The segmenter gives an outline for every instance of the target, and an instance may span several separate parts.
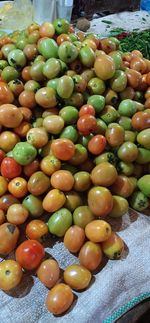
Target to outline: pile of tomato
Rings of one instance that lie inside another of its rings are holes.
[[[57,19],[52,23],[46,22],[39,26],[35,22],[22,32],[16,32],[0,39],[0,203],[0,255],[5,259],[0,264],[0,288],[5,291],[15,288],[20,282],[25,271],[36,272],[39,279],[49,290],[46,302],[48,310],[54,314],[62,314],[72,305],[74,298],[73,290],[83,290],[90,285],[92,275],[101,265],[104,255],[113,260],[120,258],[124,247],[124,242],[112,229],[109,223],[109,217],[116,218],[122,217],[130,206],[139,212],[149,208],[150,188],[150,63],[138,50],[123,54],[119,49],[119,41],[115,38],[98,39],[94,34],[85,35],[81,32],[76,33],[65,19]],[[77,263],[66,268],[62,276],[57,260],[45,258],[44,242],[49,236],[63,239],[65,247],[77,256]],[[8,259],[10,252],[14,252],[15,260]]]

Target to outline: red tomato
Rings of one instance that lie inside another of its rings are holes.
[[[78,120],[77,123],[77,128],[79,131],[80,132],[84,135],[89,135],[89,134],[94,132],[95,131],[96,131],[97,126],[97,122],[95,117],[93,115],[87,114],[82,115]]]
[[[12,157],[5,157],[2,162],[1,165],[1,172],[2,176],[7,178],[10,179],[17,177],[21,174],[22,168]]]
[[[103,152],[106,146],[106,138],[102,135],[95,135],[88,143],[88,149],[92,154],[97,155],[98,155]]]
[[[23,268],[27,270],[32,270],[38,267],[42,260],[45,255],[45,252],[43,247],[38,241],[34,240],[27,240],[20,244],[16,251],[16,260],[21,266]]]
[[[51,147],[52,152],[54,155],[56,157],[61,160],[67,160],[71,159],[74,155],[75,151],[75,146],[72,141],[68,139],[63,139],[57,139],[52,142]]]
[[[83,115],[87,114],[95,116],[95,110],[93,106],[89,104],[87,104],[83,105],[80,109],[79,113],[79,117],[83,116]]]
[[[0,150],[0,166],[3,159],[4,159],[5,155],[4,151],[1,149]]]

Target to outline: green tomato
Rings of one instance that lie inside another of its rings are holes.
[[[89,104],[93,106],[95,110],[96,113],[100,113],[104,108],[105,104],[105,98],[103,96],[99,95],[93,95],[91,96],[90,96],[87,102]]]
[[[64,99],[70,98],[73,92],[74,88],[74,83],[71,77],[66,75],[65,75],[60,78],[59,78],[57,86],[57,92],[60,97]]]
[[[129,163],[127,162],[132,162],[136,160],[138,155],[138,149],[136,145],[134,143],[130,142],[124,142],[119,148],[117,154],[119,158],[123,161]]]
[[[33,80],[30,80],[26,82],[24,86],[24,89],[28,91],[30,91],[36,93],[37,90],[40,89],[40,85],[37,81]]]
[[[144,148],[149,149],[150,149],[150,128],[146,129],[142,131],[138,134],[136,140],[137,138],[137,142],[143,146]]]
[[[99,95],[103,94],[106,88],[105,83],[105,82],[97,77],[95,77],[91,79],[88,83],[88,88],[91,94],[99,94]]]
[[[44,211],[42,206],[42,202],[41,199],[31,194],[27,196],[26,196],[23,201],[22,203],[23,205],[29,212],[32,217],[36,218],[40,217],[43,213]]]
[[[84,229],[88,223],[89,223],[95,219],[94,215],[93,214],[88,206],[84,205],[85,206],[80,206],[76,208],[73,214],[73,220],[74,224]]]
[[[59,114],[63,119],[66,125],[71,124],[77,123],[76,122],[78,118],[78,111],[75,107],[71,106],[67,106],[63,108],[59,111]]]
[[[132,117],[136,112],[137,111],[135,102],[133,100],[129,99],[126,99],[124,100],[119,104],[118,111],[121,116]]]
[[[82,93],[74,92],[71,96],[70,98],[66,99],[65,100],[65,104],[66,106],[70,105],[68,106],[73,106],[79,108],[83,105],[84,101],[84,98]]]
[[[59,60],[55,58],[51,58],[47,60],[43,68],[43,72],[44,76],[45,76],[49,79],[52,79],[58,76],[61,70],[61,65]]]
[[[136,161],[138,163],[142,165],[145,164],[150,163],[150,150],[143,148],[138,148],[138,155]]]
[[[20,69],[26,65],[26,57],[23,51],[19,49],[15,49],[11,51],[10,51],[8,55],[8,61],[10,65],[18,69]]]
[[[86,136],[80,135],[78,139],[78,143],[85,147],[86,149],[88,146],[88,142],[91,141],[89,140],[93,138],[93,134],[90,134]]]
[[[6,67],[8,66],[8,62],[5,60],[0,60],[0,69],[2,70]]]
[[[134,192],[130,198],[129,203],[130,201],[130,206],[134,209],[140,212],[144,210],[148,207],[149,203],[148,199],[142,192],[138,191],[136,192]]]
[[[86,46],[82,48],[81,48],[79,53],[79,57],[82,64],[87,67],[93,67],[95,60],[95,54],[94,52],[90,47]]]
[[[94,159],[95,164],[97,165],[104,162],[108,162],[115,166],[117,165],[118,158],[117,158],[113,152],[106,152],[102,154],[101,154]]]
[[[61,133],[60,136],[60,138],[65,138],[69,139],[74,143],[76,142],[78,138],[78,133],[74,126],[68,125],[70,126],[65,127]]]
[[[120,196],[114,195],[113,196],[113,207],[110,213],[109,212],[109,216],[113,218],[117,218],[122,216],[128,211],[129,205],[127,199],[124,198]]]
[[[117,47],[119,47],[120,41],[115,37],[109,37],[109,39],[115,43]]]
[[[53,23],[55,30],[55,31],[57,34],[68,33],[69,29],[69,23],[66,19],[60,18],[56,18],[58,19],[55,19]]]
[[[75,152],[74,156],[70,159],[70,163],[73,165],[77,166],[83,163],[87,160],[88,156],[88,154],[87,150],[84,146],[80,144],[76,144],[75,147]]]
[[[3,46],[1,50],[3,54],[4,57],[7,58],[9,53],[10,52],[15,49],[16,49],[16,46],[13,44],[7,44]]]
[[[60,209],[54,213],[53,214],[50,218],[48,222],[48,226],[50,233],[59,237],[63,237],[64,236],[66,232],[72,224],[72,216],[71,212],[67,209],[66,208],[62,208]]]
[[[60,60],[61,60],[66,63],[70,63],[74,61],[77,58],[78,54],[78,50],[76,46],[70,42],[68,41],[64,41],[59,47],[58,53]]]
[[[78,40],[78,36],[75,34],[74,33],[70,33],[69,35],[71,42],[79,41]]]
[[[134,167],[133,163],[129,163],[121,161],[121,162],[118,163],[117,167],[118,171],[127,176],[128,176],[132,175],[134,171]]]
[[[42,61],[36,61],[36,63],[35,61],[31,67],[30,72],[30,74],[31,76],[34,81],[42,81],[44,79],[43,70],[45,63]]]
[[[58,46],[55,40],[54,39],[46,38],[41,38],[38,43],[38,50],[41,55],[43,55],[43,57],[47,59],[52,58],[57,58],[58,56]]]
[[[146,175],[145,175],[138,180],[137,185],[138,187],[142,192],[145,196],[150,197],[150,175],[148,174]]]
[[[55,78],[53,79],[48,81],[46,85],[46,86],[51,88],[55,90],[56,92],[59,78]]]
[[[119,116],[119,114],[117,110],[112,106],[110,105],[106,105],[103,110],[101,114],[100,113],[100,118],[107,124],[109,124],[115,121],[116,121],[116,120]]]
[[[16,144],[13,150],[13,156],[16,161],[21,165],[27,165],[29,164],[36,158],[37,152],[36,148],[32,146],[32,145],[27,142],[20,142]]]
[[[110,82],[110,85],[113,91],[117,92],[121,92],[122,91],[126,88],[127,84],[127,77],[125,72],[121,70],[116,70],[116,71]]]
[[[59,73],[63,76],[68,69],[68,68],[67,64],[60,59],[58,59],[60,63],[61,69],[61,73]]]
[[[18,40],[17,39],[16,45],[17,49],[23,50],[28,43],[28,41],[27,37],[23,38],[22,38]]]
[[[41,55],[39,55],[34,59],[34,63],[37,62],[42,62],[40,61],[45,62],[45,58]]]
[[[122,62],[123,64],[122,60],[122,56],[120,52],[121,51],[113,51],[109,53],[109,56],[111,56],[115,64],[115,66],[116,70],[120,70],[122,66]]]
[[[131,130],[132,129],[132,125],[131,118],[125,116],[121,116],[118,121],[119,125],[125,129],[123,130]]]
[[[32,125],[34,128],[38,128],[43,126],[43,118],[41,117],[37,118],[36,117],[35,123],[34,121]]]
[[[8,83],[9,82],[13,80],[15,80],[19,78],[19,73],[14,67],[10,66],[6,66],[3,70],[1,74],[2,79]]]
[[[107,127],[106,123],[101,119],[97,118],[96,121],[97,119],[97,128],[95,132],[96,134],[100,134],[105,135],[105,134]]]
[[[137,134],[135,131],[127,130],[125,130],[125,136],[124,141],[128,141],[135,142]]]

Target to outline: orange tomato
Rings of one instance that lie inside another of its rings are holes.
[[[9,192],[14,196],[18,198],[21,198],[25,196],[28,192],[27,186],[27,182],[24,178],[20,177],[17,177],[13,179],[9,182],[8,187]]]
[[[14,101],[14,96],[7,84],[1,81],[0,82],[0,105],[4,104],[11,103]]]
[[[72,188],[74,184],[74,178],[70,171],[64,170],[59,170],[55,172],[54,172],[51,177],[51,185],[55,188],[59,189],[63,191],[70,191]]]

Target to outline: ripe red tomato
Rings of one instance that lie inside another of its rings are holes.
[[[93,106],[89,104],[87,104],[83,105],[80,109],[79,113],[79,117],[83,116],[83,115],[87,114],[95,116],[95,110]]]
[[[3,177],[10,179],[17,177],[21,174],[22,168],[12,157],[6,157],[2,160],[1,167],[1,173]]]
[[[93,138],[92,137],[88,143],[88,149],[92,154],[97,155],[98,155],[103,152],[106,146],[106,138],[102,135],[95,135]]]
[[[38,267],[42,260],[45,255],[45,252],[43,247],[38,241],[34,240],[27,240],[20,244],[16,251],[16,260],[21,266],[23,268],[27,270],[32,270]]]
[[[4,151],[1,149],[0,150],[0,166],[3,159],[4,159],[5,155]]]
[[[77,128],[82,134],[86,136],[86,135],[90,135],[89,134],[94,132],[95,131],[96,131],[97,126],[97,122],[95,117],[93,115],[87,114],[85,114],[81,116],[78,120],[77,124]]]

